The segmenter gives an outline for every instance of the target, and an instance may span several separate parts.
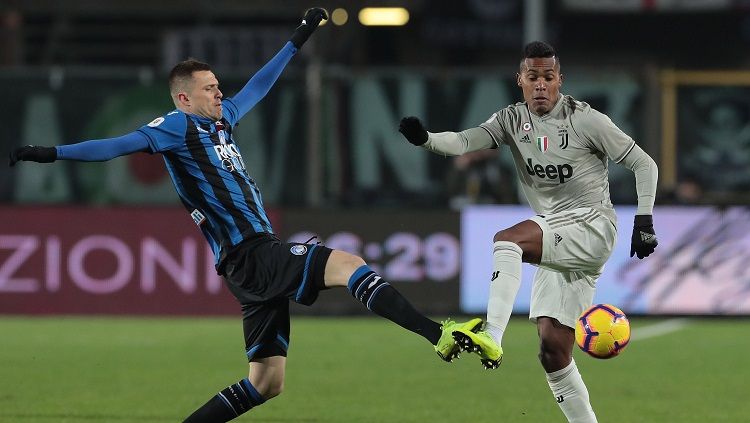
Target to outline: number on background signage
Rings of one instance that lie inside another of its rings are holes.
[[[456,278],[459,272],[460,260],[459,242],[453,234],[442,232],[434,233],[428,236],[424,240],[417,234],[406,232],[396,232],[387,237],[382,246],[376,242],[365,243],[359,235],[351,232],[343,231],[331,234],[327,239],[318,238],[326,247],[347,252],[362,257],[371,269],[380,274],[387,280],[394,281],[420,282],[425,280],[434,281],[446,281]],[[288,241],[292,242],[303,242],[311,237],[315,233],[306,231],[294,234]]]
[[[420,281],[423,277],[423,271],[419,265],[421,242],[419,237],[410,233],[400,232],[392,235],[385,242],[385,250],[387,254],[394,254],[395,256],[385,267],[385,275],[386,279],[407,281]]]
[[[426,277],[431,280],[442,281],[453,278],[457,275],[459,268],[459,243],[453,235],[446,233],[435,233],[426,238],[423,245]]]

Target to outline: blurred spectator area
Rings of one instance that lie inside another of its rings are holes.
[[[341,25],[326,24],[285,71],[274,89],[238,129],[238,137],[251,170],[270,204],[286,206],[363,205],[463,206],[474,202],[519,202],[513,166],[507,151],[454,161],[405,146],[395,128],[401,115],[420,115],[432,131],[459,130],[478,125],[503,106],[521,99],[515,79],[529,4],[543,4],[541,35],[558,49],[565,79],[562,90],[604,112],[659,162],[661,201],[685,203],[750,203],[750,178],[750,71],[750,0],[465,0],[348,0],[301,1],[239,0],[0,0],[0,88],[7,99],[0,112],[20,122],[0,135],[0,155],[6,157],[10,147],[32,143],[58,144],[119,135],[133,130],[173,107],[166,94],[165,74],[174,63],[190,56],[210,62],[219,75],[225,95],[230,96],[287,40],[307,6],[347,9],[349,19]],[[159,158],[138,156],[105,164],[72,164],[14,171],[0,167],[0,203],[177,203]],[[409,23],[402,27],[366,27],[358,22],[357,13],[364,6],[404,6],[410,11]],[[636,200],[632,171],[610,165],[610,185],[615,203],[632,203]],[[667,84],[662,75],[672,72],[699,71],[710,77],[686,84],[675,78]],[[736,78],[727,80],[724,71],[732,71]],[[125,183],[133,189],[116,190]]]
[[[305,9],[311,2],[292,0],[279,1],[205,0],[167,0],[157,1],[135,0],[68,0],[62,1],[40,0],[3,0],[0,5],[4,34],[14,33],[12,49],[20,51],[10,63],[5,57],[3,64],[30,65],[159,65],[162,60],[163,47],[166,37],[177,31],[194,30],[198,35],[207,30],[221,31],[226,29],[239,30],[274,27],[284,30],[283,37],[288,37]],[[281,34],[271,41],[276,45]]]
[[[211,47],[227,49],[231,55],[250,55],[265,42],[276,47],[279,39],[285,39],[305,9],[315,3],[330,9],[345,8],[349,15],[347,23],[315,36],[327,47],[320,53],[326,61],[354,65],[390,64],[471,65],[497,65],[516,58],[523,42],[525,6],[534,1],[510,0],[425,1],[421,0],[322,0],[315,2],[296,0],[164,0],[158,1],[136,0],[3,0],[0,4],[2,40],[2,63],[16,65],[162,65],[165,51],[190,42],[197,46],[201,38]],[[750,32],[747,0],[629,0],[615,1],[581,0],[540,1],[545,7],[543,30],[546,39],[555,44],[567,62],[653,63],[678,67],[737,67],[748,63]],[[411,12],[408,25],[396,28],[362,27],[357,20],[357,11],[366,6],[403,6]],[[251,59],[235,59],[240,66],[248,63]]]

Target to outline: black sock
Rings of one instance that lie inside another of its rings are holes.
[[[229,421],[248,411],[255,406],[262,404],[265,400],[252,385],[248,379],[244,379],[226,388],[220,392],[187,418],[183,423],[221,423]]]
[[[442,332],[439,324],[427,318],[417,311],[401,294],[374,272],[367,265],[363,265],[355,271],[348,281],[348,288],[351,294],[373,312],[407,329],[424,337],[434,345],[438,342]]]

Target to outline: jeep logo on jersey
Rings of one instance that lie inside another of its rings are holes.
[[[573,176],[573,170],[572,166],[568,164],[558,165],[557,166],[550,164],[545,167],[540,164],[533,164],[531,158],[527,159],[526,169],[529,175],[535,175],[543,179],[547,178],[553,180],[558,179],[560,183],[564,183],[568,179]]]
[[[245,164],[235,144],[219,144],[212,147],[221,161],[224,169],[231,172],[236,170],[241,171],[245,171]]]

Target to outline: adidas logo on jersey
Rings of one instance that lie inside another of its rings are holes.
[[[554,245],[556,246],[562,241],[562,237],[557,233],[554,233],[554,240],[555,238]]]
[[[535,175],[540,178],[544,179],[559,180],[560,183],[564,183],[568,179],[573,176],[573,169],[571,165],[567,164],[557,165],[557,166],[550,164],[545,167],[540,164],[533,164],[532,159],[529,158],[525,167],[529,175]]]
[[[521,138],[519,142],[522,143],[531,143],[530,138],[528,134],[526,134]]]

